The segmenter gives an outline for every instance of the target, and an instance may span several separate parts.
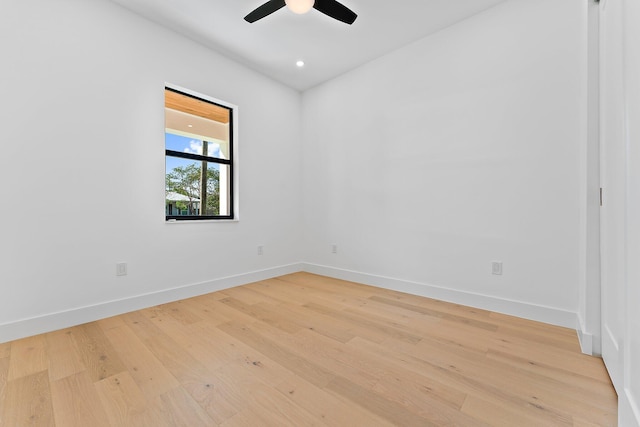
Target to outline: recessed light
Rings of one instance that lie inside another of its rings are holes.
[[[303,62],[305,61],[299,60],[296,62],[296,66],[300,68],[304,67],[305,63]]]
[[[188,127],[191,128],[194,126],[192,124],[188,124]]]

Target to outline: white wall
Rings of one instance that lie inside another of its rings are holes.
[[[304,223],[306,255],[310,270],[484,307],[575,328],[578,308],[581,190],[582,159],[580,145],[587,135],[586,2],[579,0],[512,0],[388,55],[303,94],[304,172]],[[491,261],[503,261],[504,275],[491,275]],[[338,254],[330,253],[331,244],[338,244]]]
[[[300,202],[300,94],[134,15],[111,2],[78,0],[5,0],[0,15],[0,110],[1,130],[0,181],[2,185],[0,281],[0,342],[148,305],[299,269],[301,211]],[[227,223],[166,224],[164,220],[164,82],[188,88],[239,106],[240,222]],[[128,262],[129,274],[125,277],[115,277],[115,262]],[[265,245],[265,255],[257,256],[256,245]]]

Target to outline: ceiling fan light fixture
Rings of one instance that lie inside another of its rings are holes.
[[[332,18],[350,25],[356,20],[357,14],[342,4],[337,0],[270,0],[255,9],[244,18],[248,23],[253,23],[287,6],[292,11],[297,14],[301,14],[306,13],[313,8],[323,14]]]
[[[316,0],[285,0],[287,7],[293,12],[297,14],[302,14],[306,13],[312,9]]]

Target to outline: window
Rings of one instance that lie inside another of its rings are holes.
[[[234,193],[233,182],[234,172],[233,149],[234,107],[193,92],[166,86],[165,91],[165,158],[166,162],[165,183],[165,216],[167,221],[214,219],[234,219]]]

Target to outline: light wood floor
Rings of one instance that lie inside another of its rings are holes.
[[[433,300],[304,273],[298,273],[0,345],[0,423],[1,427],[46,426],[70,427],[129,426],[355,426],[556,426],[615,426],[617,399],[601,359],[580,354],[575,331]]]

